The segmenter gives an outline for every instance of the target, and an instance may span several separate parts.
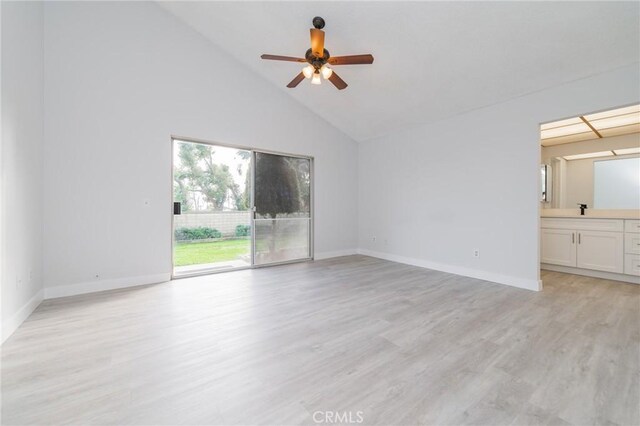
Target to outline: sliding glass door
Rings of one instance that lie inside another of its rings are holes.
[[[255,253],[254,260],[256,265],[262,265],[311,258],[311,159],[255,152],[255,169],[254,188],[255,212],[254,223]]]
[[[312,255],[312,163],[310,158],[284,155],[183,140],[173,140],[173,276],[182,276],[311,259]]]

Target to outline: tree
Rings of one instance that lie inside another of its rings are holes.
[[[244,190],[240,197],[237,201],[237,206],[238,210],[249,210],[251,203],[251,174],[248,170],[245,172],[242,169],[242,164],[238,164],[238,169],[237,171],[240,176],[242,176],[243,172],[245,173],[245,185]],[[236,153],[236,157],[246,161],[251,158],[251,151],[239,150]],[[249,166],[250,168],[250,161]]]
[[[188,200],[189,194],[188,183],[185,175],[178,170],[174,170],[174,183],[173,187],[174,191],[174,201],[181,203],[182,209],[184,211],[189,211],[190,209]]]
[[[300,211],[310,213],[310,160],[304,158],[286,157],[287,161],[296,172],[300,195]]]
[[[294,213],[300,211],[301,204],[300,199],[300,190],[298,182],[296,170],[290,165],[286,158],[281,156],[262,153],[256,154],[255,198],[256,212],[261,215],[268,216],[275,219],[278,214],[283,214]]]
[[[174,173],[174,199],[183,203],[183,210],[199,209],[201,202],[205,204],[204,208],[214,210],[222,210],[230,198],[237,205],[241,197],[239,187],[235,182],[227,165],[216,164],[213,159],[215,152],[211,146],[202,144],[180,143],[178,155],[180,162]]]

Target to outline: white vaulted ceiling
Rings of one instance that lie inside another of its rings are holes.
[[[284,2],[161,2],[162,6],[243,63],[356,140],[362,141],[409,126],[433,121],[640,61],[640,2]],[[326,47],[333,56],[372,53],[376,59],[373,65],[343,66],[334,68],[350,87],[340,92],[325,80],[319,88],[304,80],[296,89],[287,89],[286,85],[301,69],[301,64],[260,60],[261,53],[303,57],[309,46],[309,30],[313,16],[323,16],[326,21]],[[242,90],[242,81],[229,82]]]

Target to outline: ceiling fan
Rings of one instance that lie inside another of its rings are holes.
[[[320,17],[314,17],[312,21],[314,28],[310,28],[311,48],[305,53],[305,58],[301,58],[266,54],[261,55],[261,59],[305,63],[309,63],[303,69],[286,87],[295,88],[300,82],[306,78],[311,78],[311,83],[316,85],[321,84],[321,75],[332,83],[340,90],[347,88],[347,83],[343,80],[328,66],[366,64],[372,64],[374,59],[371,54],[367,54],[343,56],[332,57],[324,46],[325,33],[322,29],[325,25],[324,19]]]

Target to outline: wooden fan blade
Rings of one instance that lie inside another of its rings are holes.
[[[371,54],[364,54],[360,55],[354,55],[344,56],[330,57],[327,62],[332,65],[346,65],[365,64],[369,64],[373,63],[374,59]]]
[[[322,58],[324,54],[324,41],[325,35],[324,31],[319,29],[313,28],[310,29],[311,45],[311,49],[313,54],[317,57]]]
[[[330,80],[339,90],[343,90],[344,89],[348,86],[347,83],[338,76],[334,70],[329,78],[329,82]]]
[[[265,54],[261,55],[261,59],[270,60],[288,61],[291,62],[306,62],[306,59],[286,56]]]
[[[286,86],[289,88],[295,88],[301,81],[305,79],[305,77],[303,73],[301,72]]]

